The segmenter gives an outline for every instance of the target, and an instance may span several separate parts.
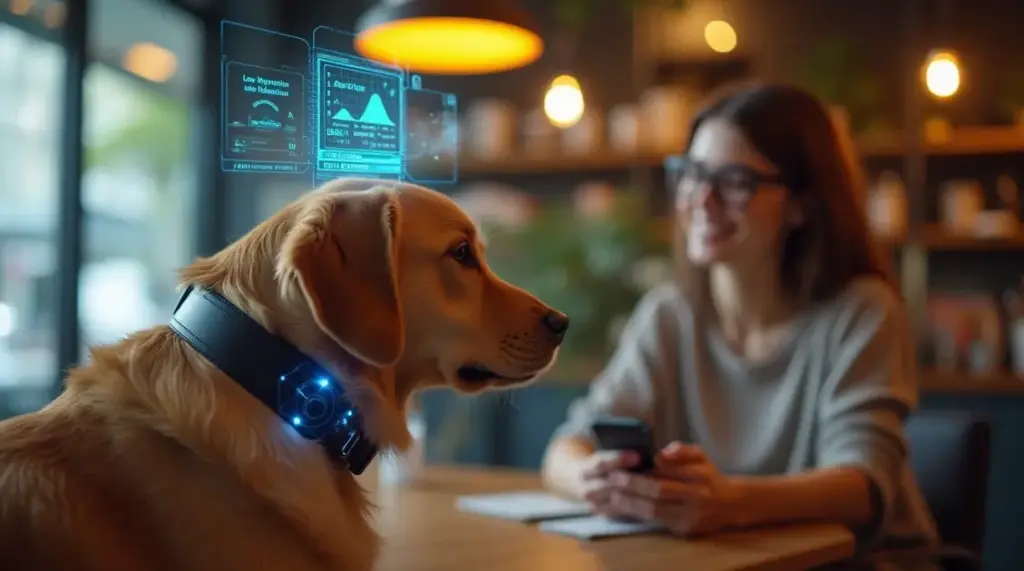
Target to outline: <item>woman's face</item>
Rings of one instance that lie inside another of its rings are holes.
[[[695,133],[682,169],[676,191],[676,207],[687,236],[687,255],[692,263],[699,265],[774,257],[778,251],[780,240],[786,229],[799,221],[788,201],[789,192],[780,182],[778,169],[758,152],[732,124],[719,119],[709,119],[702,124]]]

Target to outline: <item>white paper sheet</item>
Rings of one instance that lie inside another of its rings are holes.
[[[461,511],[499,518],[527,522],[532,522],[585,515],[591,513],[586,503],[569,500],[541,491],[523,491],[495,494],[461,496],[456,499],[456,507]]]
[[[585,540],[591,540],[622,536],[654,533],[658,533],[665,530],[664,526],[657,524],[619,521],[600,516],[588,516],[554,521],[542,522],[538,528],[544,532],[566,535]]]

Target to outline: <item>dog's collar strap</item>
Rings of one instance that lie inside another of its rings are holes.
[[[352,473],[359,475],[375,457],[377,449],[362,430],[362,417],[346,396],[341,384],[310,358],[283,339],[270,333],[257,322],[217,293],[203,288],[189,286],[179,300],[169,325],[172,330],[214,365],[274,412],[302,436],[320,443],[332,459],[343,461]]]

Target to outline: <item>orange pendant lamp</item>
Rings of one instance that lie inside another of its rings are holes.
[[[543,43],[537,28],[528,14],[520,10],[510,0],[391,0],[381,2],[364,14],[358,22],[355,48],[363,56],[374,60],[397,65],[417,73],[445,75],[466,75],[496,73],[522,67],[536,61],[543,52]]]

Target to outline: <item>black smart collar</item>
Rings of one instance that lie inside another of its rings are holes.
[[[180,299],[169,325],[172,330],[212,363],[269,408],[301,435],[322,445],[332,459],[343,461],[353,474],[360,475],[376,455],[377,448],[363,433],[361,415],[346,397],[341,384],[306,355],[284,340],[270,333],[257,322],[217,293],[190,285]]]

